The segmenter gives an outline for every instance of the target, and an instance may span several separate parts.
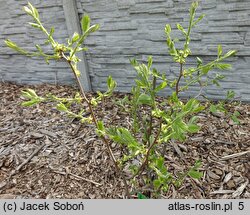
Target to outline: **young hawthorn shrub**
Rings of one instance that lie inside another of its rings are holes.
[[[118,126],[106,126],[102,119],[97,119],[95,110],[96,106],[103,102],[105,97],[111,97],[117,83],[109,76],[107,80],[107,92],[97,92],[97,96],[87,97],[79,79],[80,72],[77,68],[77,63],[81,60],[75,55],[81,51],[87,50],[83,45],[86,38],[89,34],[98,30],[99,25],[90,25],[90,18],[86,15],[81,19],[82,34],[75,33],[72,37],[68,39],[67,44],[60,44],[53,39],[54,27],[48,32],[40,21],[39,14],[36,8],[29,3],[28,6],[24,7],[24,11],[33,18],[34,22],[28,24],[42,31],[47,37],[46,43],[50,44],[53,50],[53,54],[46,54],[39,45],[36,45],[37,52],[28,52],[20,47],[15,43],[9,40],[4,41],[7,46],[26,56],[41,56],[49,63],[50,60],[63,60],[67,62],[74,75],[80,90],[73,98],[61,98],[50,94],[43,97],[37,95],[35,91],[31,89],[22,92],[22,95],[28,100],[22,103],[23,106],[29,106],[37,104],[41,102],[53,102],[58,110],[65,113],[69,116],[80,120],[81,123],[91,123],[95,125],[97,134],[106,146],[110,157],[116,169],[118,176],[122,178],[125,187],[126,197],[130,198],[133,193],[138,194],[138,198],[147,198],[145,197],[157,198],[162,192],[166,192],[171,184],[178,187],[181,185],[187,176],[192,178],[199,179],[203,174],[198,170],[201,164],[201,161],[196,161],[194,165],[176,175],[168,171],[165,159],[166,151],[166,145],[174,141],[184,141],[189,133],[196,133],[201,128],[197,125],[198,117],[195,115],[206,108],[197,99],[201,94],[202,89],[210,84],[218,84],[218,81],[224,76],[217,75],[211,79],[208,75],[209,71],[216,69],[224,70],[231,68],[230,64],[223,63],[224,60],[234,55],[236,51],[230,51],[224,54],[220,45],[218,47],[218,55],[216,59],[208,63],[204,63],[203,60],[197,57],[197,67],[185,68],[185,63],[187,58],[191,53],[189,46],[191,39],[191,30],[204,16],[203,14],[195,20],[195,13],[198,6],[197,1],[191,4],[190,13],[189,28],[185,30],[181,24],[176,24],[177,28],[181,31],[185,39],[183,49],[177,49],[175,45],[176,41],[171,39],[171,25],[166,25],[165,29],[169,54],[173,57],[173,61],[180,65],[179,76],[173,80],[167,79],[166,75],[162,74],[152,67],[153,61],[152,57],[149,57],[147,64],[141,63],[134,59],[130,61],[137,73],[137,78],[135,81],[135,85],[132,89],[130,99],[126,97],[118,102],[127,111],[130,116],[130,122],[126,127]],[[201,87],[200,93],[195,97],[184,102],[179,99],[179,94],[187,91],[189,86],[197,84]],[[112,141],[121,145],[123,150],[122,157],[118,161],[115,157],[110,146]],[[168,88],[172,92],[170,96],[162,100],[157,99],[157,94]],[[80,108],[79,112],[72,111],[72,104],[77,104]],[[181,79],[185,79],[185,84],[180,87]],[[82,105],[87,102],[87,109]],[[86,112],[91,113],[86,117]]]

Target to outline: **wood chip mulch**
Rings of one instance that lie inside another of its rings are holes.
[[[41,104],[35,107],[24,108],[19,104],[23,101],[19,93],[28,86],[22,86],[9,83],[0,83],[0,199],[15,198],[87,198],[95,199],[100,198],[124,198],[125,193],[122,180],[116,176],[115,170],[109,158],[105,147],[95,133],[95,128],[90,125],[82,125],[76,120],[69,119],[48,104]],[[250,105],[241,103],[235,107],[231,108],[240,112],[240,125],[236,125],[230,118],[222,115],[215,115],[204,113],[199,114],[199,122],[202,128],[197,134],[192,135],[183,143],[169,144],[167,148],[166,159],[169,170],[174,172],[194,164],[195,160],[201,159],[202,163],[203,178],[198,181],[188,178],[180,188],[170,187],[166,193],[162,194],[161,198],[250,198]],[[113,105],[108,99],[105,104],[97,110],[99,116],[103,117],[115,123],[126,123],[126,113],[122,112],[117,105]],[[28,87],[37,90],[39,95],[44,95],[50,92],[58,96],[66,97],[74,94],[74,88],[66,86],[41,85]],[[114,149],[118,158],[120,152]],[[116,98],[124,95],[116,93]]]

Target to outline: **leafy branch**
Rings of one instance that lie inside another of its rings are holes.
[[[80,100],[86,102],[93,122],[97,129],[100,129],[100,123],[97,119],[93,107],[93,100],[96,106],[98,99],[103,96],[110,96],[116,86],[116,84],[110,76],[108,82],[108,90],[106,94],[102,94],[96,99],[88,99],[79,78],[80,76],[80,72],[77,67],[77,64],[80,60],[76,55],[77,52],[86,50],[86,48],[81,48],[84,41],[89,34],[94,32],[98,30],[99,26],[98,24],[90,26],[90,19],[88,15],[83,16],[81,22],[81,26],[83,31],[82,35],[75,33],[71,39],[68,39],[68,45],[58,43],[53,39],[54,28],[50,29],[50,34],[46,29],[41,22],[39,18],[39,14],[36,8],[30,3],[27,4],[29,5],[24,7],[24,11],[34,19],[35,23],[29,23],[31,26],[40,30],[48,37],[46,43],[50,43],[53,49],[54,53],[53,55],[48,55],[41,49],[39,45],[36,44],[37,52],[30,53],[21,48],[15,43],[10,40],[6,40],[5,42],[8,47],[20,53],[30,57],[35,56],[40,56],[45,58],[47,63],[50,59],[63,60],[67,62],[73,73],[77,82],[80,92],[81,97]],[[123,174],[118,165],[109,143],[105,136],[101,135],[100,136],[106,146],[109,155],[115,167],[117,174],[120,175],[123,180],[125,186],[126,192],[126,196],[130,198],[127,182]],[[42,102],[47,101],[47,99],[37,96],[33,90],[29,89],[21,94],[26,98],[31,100],[23,103],[24,106],[30,106]],[[81,119],[81,122],[85,122],[85,118],[80,114],[76,114],[69,110],[64,104],[60,102],[56,106],[59,111],[66,112],[69,116]]]

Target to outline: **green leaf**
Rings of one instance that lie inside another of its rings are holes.
[[[92,26],[86,31],[88,32],[85,32],[86,34],[87,35],[96,31],[100,28],[100,25],[98,24],[96,24]]]
[[[18,49],[18,47],[16,43],[8,39],[4,41],[5,43],[8,47],[13,49],[16,50]]]
[[[97,126],[96,133],[99,135],[97,136],[103,137],[105,134],[105,127],[103,121],[97,121]]]
[[[165,27],[165,32],[168,36],[171,32],[171,27],[168,23]]]
[[[26,107],[34,105],[40,102],[40,100],[36,99],[32,99],[32,100],[24,102],[23,101],[21,105]]]
[[[108,76],[107,83],[107,87],[108,85],[109,90],[112,90],[116,87],[117,83],[113,80],[112,76]]]
[[[192,112],[193,113],[197,113],[205,109],[205,106],[199,105],[199,106],[193,109]]]
[[[217,112],[217,107],[215,105],[211,105],[209,109],[210,109],[210,112],[215,113]]]
[[[196,123],[198,119],[198,117],[196,116],[192,116],[189,121],[188,123],[191,124]]]
[[[227,90],[227,94],[226,99],[228,100],[229,99],[233,99],[235,96],[235,92],[233,90],[229,90],[228,92]]]
[[[194,26],[199,22],[205,17],[205,14],[203,14],[199,17],[198,18],[194,23],[193,21],[192,28]]]
[[[214,65],[216,66],[215,67],[221,70],[225,70],[233,68],[231,66],[231,64],[222,63],[218,63]]]
[[[131,65],[134,67],[138,66],[138,63],[136,59],[134,57],[133,59],[129,59]]]
[[[214,84],[218,87],[220,87],[220,86],[219,82],[215,79],[213,79],[212,82]]]
[[[186,125],[188,126],[188,132],[193,133],[195,133],[199,131],[200,130],[200,126],[199,126],[195,124],[190,124]]]
[[[33,97],[33,96],[29,94],[29,93],[25,91],[21,91],[21,95],[25,98],[28,99],[32,99]]]
[[[53,26],[50,30],[49,37],[52,37],[54,33],[55,29]]]
[[[186,112],[196,113],[202,111],[204,108],[204,106],[201,106],[199,102],[195,99],[193,98],[189,100],[183,107],[183,111]]]
[[[203,173],[198,171],[198,168],[200,168],[202,163],[200,162],[202,161],[198,160],[194,163],[196,164],[188,171],[188,175],[193,178],[198,179],[200,179],[203,175]]]
[[[79,51],[87,51],[89,49],[86,47],[80,47],[76,50]]]
[[[35,18],[39,19],[39,14],[36,8],[29,2],[28,1],[28,5],[32,12],[32,14]]]
[[[90,102],[92,106],[93,105],[95,108],[98,104],[98,100],[96,98],[92,97]]]
[[[75,43],[80,37],[80,35],[76,32],[75,32],[72,37],[72,42]]]
[[[197,103],[197,100],[193,99],[191,99],[184,105],[183,110],[183,111],[188,112],[190,112],[193,108],[193,106],[197,105],[198,101]]]
[[[41,25],[36,23],[28,22],[28,24],[35,28],[40,29],[41,27]]]
[[[138,199],[148,199],[146,196],[141,193],[138,193],[137,196]]]
[[[158,69],[153,68],[152,71],[152,75],[157,78],[163,79],[164,81],[164,79],[157,70]]]
[[[183,31],[184,29],[181,24],[177,23],[176,26],[178,30]]]
[[[176,92],[175,91],[171,94],[173,95],[170,97],[172,102],[177,103],[179,102],[179,99]],[[177,84],[176,83],[176,81],[173,81],[174,84],[173,85]],[[171,85],[171,87],[172,87],[172,86]]]
[[[198,66],[202,65],[203,63],[202,59],[198,57],[196,57]]]
[[[4,41],[7,46],[12,49],[20,53],[25,55],[29,53],[28,52],[22,49],[14,42],[8,39]]]
[[[21,95],[26,98],[29,99],[33,99],[38,97],[34,90],[30,89],[25,90],[27,91],[21,91]]]
[[[23,9],[28,15],[32,15],[32,11],[30,10],[31,9],[26,6],[24,6]]]
[[[202,70],[201,68],[203,74],[207,75],[206,74],[212,69],[212,66],[208,65],[203,67],[202,66]]]
[[[116,142],[120,144],[126,145],[129,149],[133,151],[133,153],[137,153],[137,154],[141,151],[137,151],[141,149],[140,146],[140,145],[136,140],[128,129],[120,127],[118,128],[112,127],[107,130],[107,134],[109,137],[111,139]]]
[[[223,58],[227,58],[235,55],[237,52],[236,50],[232,50],[228,52],[223,56]]]
[[[41,47],[37,44],[35,46],[37,49],[39,53],[43,53],[43,51]]]
[[[168,82],[164,81],[158,85],[155,89],[156,93],[157,92],[164,89],[167,85],[167,83]]]
[[[202,163],[201,160],[196,160],[195,164],[193,168],[197,170],[197,169],[201,167]]]
[[[164,166],[164,158],[163,157],[159,157],[156,161],[156,166],[158,169],[162,169]]]
[[[239,119],[238,118],[241,114],[237,111],[235,111],[231,117],[231,118],[234,122],[235,124],[239,125],[240,123]]]
[[[220,58],[221,57],[223,53],[222,46],[220,45],[218,45],[218,58]]]
[[[235,124],[240,125],[240,121],[239,120],[236,116],[232,115],[231,118]]]
[[[58,110],[63,112],[67,112],[68,110],[66,106],[62,103],[58,103],[56,107],[57,109]]]
[[[153,62],[152,57],[153,56],[149,56],[148,59],[148,68],[150,69],[152,65]]]
[[[26,91],[32,96],[34,97],[38,97],[35,91],[31,89],[27,89]]]
[[[98,130],[102,131],[106,130],[105,129],[103,121],[99,121],[98,120],[97,125]]]
[[[193,1],[195,2],[192,2],[190,10],[190,13],[193,14],[197,8],[199,4],[199,2],[197,1]]]
[[[216,80],[221,80],[225,78],[225,76],[217,73],[215,77]]]
[[[152,103],[152,99],[149,95],[145,94],[141,94],[138,99],[137,102],[139,105],[151,105]]]
[[[81,20],[81,26],[84,33],[88,31],[87,30],[90,28],[90,17],[88,15],[84,15]]]
[[[158,189],[161,185],[162,184],[160,180],[158,179],[154,180],[153,182],[155,189]]]
[[[203,173],[193,169],[191,169],[188,173],[189,176],[195,179],[200,179],[203,175]]]
[[[188,129],[188,128],[184,121],[181,119],[176,118],[174,123],[173,123],[171,128],[172,128],[173,133],[171,135],[172,138],[176,140],[184,141],[186,137],[186,135],[185,135]]]
[[[178,30],[180,30],[186,37],[187,33],[188,32],[186,32],[181,24],[177,23],[176,25]]]

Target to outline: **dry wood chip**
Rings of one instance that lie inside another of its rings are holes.
[[[235,177],[234,180],[237,185],[239,185],[239,184],[244,182],[245,181],[243,177],[239,176],[241,177]]]
[[[239,197],[245,189],[249,183],[249,182],[248,178],[247,181],[240,186],[232,195],[233,198]]]
[[[57,138],[59,136],[55,133],[44,129],[39,129],[39,131],[43,134],[47,135],[53,138]]]
[[[230,145],[236,145],[236,143],[224,140],[217,140],[216,138],[215,142],[218,143]]]
[[[244,197],[245,198],[249,199],[250,197],[250,192],[246,191]]]
[[[233,174],[230,172],[224,177],[224,181],[222,182],[226,183],[232,178]]]
[[[217,190],[219,191],[214,191],[210,193],[211,195],[218,194],[230,194],[236,192],[233,190]]]
[[[228,188],[232,189],[236,187],[234,186],[236,186],[234,181],[233,180],[229,180],[227,183]]]
[[[210,113],[214,116],[220,118],[224,118],[225,116],[225,114],[221,112],[217,112],[213,113]]]
[[[224,172],[223,170],[216,168],[213,169],[213,170],[215,173],[216,174],[220,176],[222,176]]]
[[[209,177],[213,179],[218,180],[220,179],[220,176],[219,176],[213,172],[209,170],[208,169],[207,173]]]
[[[7,182],[6,181],[2,181],[1,183],[0,181],[0,189],[1,189],[7,185]]]
[[[38,139],[44,137],[44,134],[39,133],[35,132],[31,132],[29,133],[30,135],[31,136]]]
[[[8,130],[10,128],[6,127],[4,128],[0,128],[0,132],[4,132]]]
[[[187,146],[186,146],[182,144],[178,144],[180,148],[181,149],[186,152],[188,151],[188,150]]]
[[[171,143],[173,146],[177,154],[182,158],[184,157],[182,152],[179,147],[176,143],[175,141],[171,141]]]
[[[190,141],[200,142],[204,140],[204,137],[202,136],[200,137],[195,137],[189,138],[192,140]]]
[[[16,195],[8,194],[0,194],[0,199],[15,199],[16,197]]]

